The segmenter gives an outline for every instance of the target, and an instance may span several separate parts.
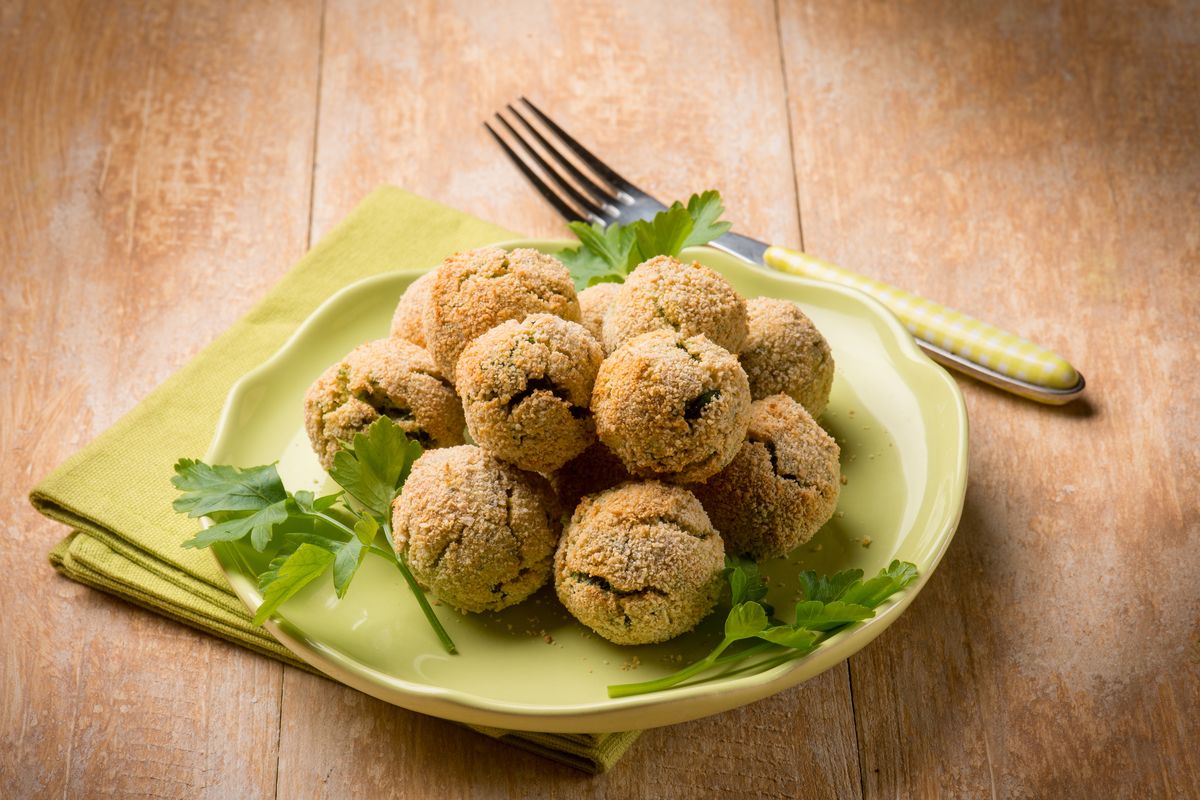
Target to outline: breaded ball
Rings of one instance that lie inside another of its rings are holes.
[[[620,283],[604,282],[589,287],[578,294],[581,311],[581,322],[598,341],[603,342],[603,333],[602,329],[604,317],[613,300],[622,288]]]
[[[426,343],[423,329],[425,310],[428,303],[433,282],[436,276],[436,270],[431,270],[410,284],[401,297],[393,315],[390,331],[391,336],[403,339],[424,348]]]
[[[552,472],[585,450],[595,439],[595,426],[588,408],[597,371],[603,358],[601,347],[582,325],[548,314],[533,314],[520,321],[508,320],[473,340],[460,355],[456,372],[456,385],[461,393],[468,429],[474,441],[490,453],[521,468],[544,473]]]
[[[638,266],[629,276],[611,302],[603,323],[603,343],[607,352],[612,353],[624,343],[646,332],[665,329],[672,330],[686,337],[702,334],[716,344],[735,354],[739,352],[747,333],[747,319],[745,301],[721,275],[697,262],[685,264],[669,256],[658,256]]]
[[[641,644],[665,641],[691,629],[714,608],[721,588],[724,557],[722,541],[695,497],[687,489],[657,482],[628,483],[582,500],[565,530],[555,556],[555,588],[561,603],[581,622],[615,644]]]
[[[331,469],[336,452],[381,416],[388,416],[409,436],[427,448],[457,445],[464,441],[464,418],[460,402],[449,382],[445,380],[425,350],[402,339],[388,338],[361,344],[341,361],[327,369],[308,390],[305,396],[305,425],[310,441],[324,468]]]
[[[753,398],[757,400],[776,394],[787,394],[806,408],[815,419],[821,416],[828,402],[834,376],[834,361],[828,343],[809,318],[793,303],[780,299],[761,297],[747,301],[749,332],[741,351],[739,358],[748,377]]]
[[[747,439],[729,466],[705,482],[691,487],[724,539],[727,552],[761,560],[782,556],[809,539],[832,516],[836,508],[840,489],[839,446],[799,403],[782,393],[753,403]]]
[[[630,341],[606,358],[598,373],[591,403],[599,437],[623,462],[633,475],[685,482],[703,481],[723,468],[733,457],[745,437],[751,400],[747,379],[735,356],[700,335],[685,337],[669,329],[644,334]]]
[[[597,441],[550,476],[550,481],[565,512],[572,512],[584,496],[604,491],[632,478],[620,459],[601,442]]]
[[[560,510],[546,479],[495,459],[478,447],[468,445],[425,452],[414,464],[400,496],[393,503],[392,516],[396,550],[406,553],[413,576],[445,603],[464,611],[477,612],[501,609],[524,600],[544,584],[549,577],[560,530]]]
[[[452,379],[459,355],[471,341],[502,322],[522,319],[532,313],[547,313],[575,322],[580,320],[580,309],[570,274],[565,266],[555,258],[531,249],[519,248],[509,252],[493,247],[459,252],[447,258],[436,272],[425,313],[423,329],[428,349],[439,368]]]

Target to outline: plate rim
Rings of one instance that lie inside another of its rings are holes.
[[[772,695],[819,675],[865,647],[904,612],[936,570],[956,533],[965,499],[969,453],[969,427],[964,397],[952,376],[925,355],[902,324],[883,304],[857,289],[760,268],[774,280],[844,295],[864,306],[889,329],[900,353],[945,385],[953,401],[957,442],[954,482],[959,489],[953,512],[940,527],[928,567],[921,570],[918,580],[869,619],[841,631],[808,656],[754,674],[686,686],[652,694],[549,707],[479,697],[455,689],[410,681],[380,672],[309,636],[278,612],[262,626],[299,659],[336,680],[384,701],[419,712],[467,724],[550,733],[608,732],[673,724],[709,715]],[[372,284],[389,282],[401,275],[423,274],[436,266],[382,272],[348,283],[321,302],[268,358],[241,376],[230,388],[204,460],[211,462],[232,432],[231,421],[247,389],[284,358],[329,307],[339,304],[342,297]],[[252,614],[263,601],[255,582],[248,578],[241,557],[231,545],[219,544],[211,549],[230,586]],[[551,253],[578,244],[568,239],[521,239],[504,240],[488,245],[508,249],[530,247]],[[702,698],[722,699],[717,708],[687,714]],[[702,246],[685,250],[683,255],[720,252]],[[662,721],[646,720],[646,714],[661,713]]]

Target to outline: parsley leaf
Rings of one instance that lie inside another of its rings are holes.
[[[910,585],[918,577],[916,567],[909,563],[894,561],[877,576],[865,582],[853,584],[842,593],[841,598],[848,603],[855,603],[870,607],[875,607],[892,594]]]
[[[733,604],[726,619],[723,640],[704,658],[672,674],[645,682],[608,686],[608,696],[616,698],[664,690],[681,684],[712,670],[749,662],[738,670],[761,672],[812,652],[827,638],[853,624],[874,616],[874,609],[894,594],[912,584],[919,577],[914,564],[894,561],[874,578],[863,582],[861,570],[849,570],[830,576],[820,576],[811,571],[800,573],[800,583],[807,599],[796,606],[795,620],[791,625],[769,619],[769,606],[761,602],[767,588],[752,561],[728,558],[725,571]],[[761,641],[726,655],[726,650],[736,642],[753,638]]]
[[[847,590],[853,585],[861,582],[863,572],[858,569],[837,572],[834,576],[817,575],[814,571],[804,571],[799,574],[799,582],[805,599],[825,603],[832,602],[842,597]]]
[[[390,516],[390,505],[411,469],[411,464],[423,452],[420,444],[407,438],[402,429],[386,416],[382,416],[369,426],[366,432],[355,434],[351,447],[337,452],[329,475],[369,512],[376,516]]]
[[[233,516],[198,532],[193,538],[182,543],[185,548],[202,548],[217,542],[239,540],[250,534],[252,546],[259,551],[264,551],[270,542],[274,527],[288,519],[287,500],[281,500],[245,516]]]
[[[344,596],[354,575],[369,551],[369,547],[365,546],[359,539],[354,538],[345,542],[337,549],[333,566],[333,578],[336,596],[340,599]]]
[[[221,465],[213,466],[191,459],[181,459],[173,466],[177,475],[170,480],[183,494],[172,503],[174,510],[187,513],[192,517],[202,517],[214,511],[257,511],[285,499],[287,495],[274,464],[244,469]]]
[[[626,276],[641,263],[659,255],[678,256],[684,247],[703,245],[727,232],[731,227],[730,223],[718,220],[724,209],[719,193],[712,189],[690,197],[686,206],[678,201],[649,220],[638,220],[626,225],[616,224],[605,226],[580,222],[568,223],[580,241],[580,246],[559,251],[557,258],[568,267],[577,290],[605,282],[623,282]]]
[[[580,222],[572,222],[567,224],[580,240],[580,247],[562,251],[557,256],[568,266],[578,290],[600,282],[621,280],[638,261],[629,262],[636,257],[635,243],[636,235],[632,226],[613,225],[605,226]]]
[[[717,220],[725,212],[720,195],[716,190],[708,190],[699,194],[695,194],[690,197],[686,209],[693,222],[693,227],[683,246],[686,247],[702,245],[727,233],[732,227],[731,223]]]
[[[283,602],[295,595],[305,586],[321,576],[334,561],[335,556],[326,549],[304,542],[292,553],[276,558],[259,578],[259,587],[263,594],[263,601],[253,618],[254,624],[261,624],[275,612]]]
[[[173,502],[173,508],[194,518],[212,514],[217,523],[184,543],[185,547],[200,548],[216,542],[238,540],[249,534],[254,548],[263,552],[269,543],[274,526],[286,520],[288,515],[286,505],[287,495],[274,465],[240,469],[228,466],[213,466],[190,459],[181,459],[175,464],[172,482],[183,494]]]
[[[338,492],[318,498],[315,497],[312,492],[302,490],[294,493],[293,498],[297,505],[304,513],[313,514],[320,512],[324,512],[336,504],[343,494]]]
[[[726,567],[723,573],[731,589],[731,602],[735,606],[748,601],[759,601],[767,594],[767,588],[755,562],[747,558],[741,557],[726,557]]]
[[[760,634],[769,624],[766,612],[760,604],[751,601],[738,604],[732,608],[725,622],[725,636],[727,640],[737,640],[754,637]]]
[[[863,620],[873,616],[872,608],[864,605],[846,603],[839,601],[824,603],[817,601],[808,601],[797,604],[794,625],[817,631],[829,630],[847,624]]]
[[[618,274],[604,259],[589,249],[581,245],[575,248],[565,249],[557,253],[556,257],[568,268],[577,291],[581,291],[596,282],[600,282],[604,279]]]
[[[807,653],[813,649],[818,641],[819,635],[816,631],[796,626],[776,626],[760,633],[759,636],[768,642]]]
[[[693,230],[694,223],[686,208],[677,202],[665,211],[660,212],[650,221],[640,220],[633,223],[640,260],[639,263],[659,255],[676,256],[682,250]]]
[[[378,522],[373,517],[364,515],[357,520],[353,528],[355,536],[337,548],[333,569],[333,576],[335,591],[339,599],[343,597],[351,581],[364,559],[381,528]]]

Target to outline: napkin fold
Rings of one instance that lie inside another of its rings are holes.
[[[286,274],[253,309],[104,433],[69,459],[31,491],[30,501],[39,512],[74,529],[48,555],[54,567],[67,577],[294,666],[315,672],[258,626],[230,588],[211,553],[179,546],[194,533],[194,523],[170,508],[176,493],[169,481],[178,456],[204,454],[210,442],[227,393],[237,379],[273,354],[304,319],[335,291],[356,280],[386,271],[429,267],[454,251],[515,237],[515,233],[391,186],[376,190]],[[599,773],[614,765],[639,732],[599,734],[541,734],[468,726],[479,732],[582,770]]]

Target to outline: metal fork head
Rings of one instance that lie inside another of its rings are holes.
[[[521,97],[520,102],[539,125],[534,124],[510,103],[505,108],[524,131],[524,135],[499,112],[494,117],[527,157],[522,157],[487,121],[485,127],[510,159],[546,200],[568,221],[582,220],[605,225],[616,223],[624,224],[651,216],[666,207],[634,185],[590,152],[526,98]]]

